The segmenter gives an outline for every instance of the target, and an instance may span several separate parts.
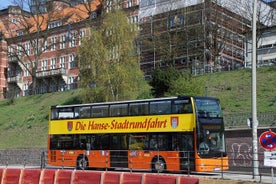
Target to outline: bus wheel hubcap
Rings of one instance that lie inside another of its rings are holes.
[[[163,162],[161,161],[156,161],[155,166],[156,170],[160,172],[162,172],[164,170],[164,166],[165,167]]]

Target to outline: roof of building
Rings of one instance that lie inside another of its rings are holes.
[[[89,18],[90,14],[98,9],[99,9],[100,4],[100,0],[95,0],[90,3],[75,5],[77,6],[68,7],[63,9],[61,8],[55,7],[56,9],[55,10],[48,13],[42,14],[27,14],[30,16],[22,16],[22,14],[18,14],[16,15],[20,17],[17,21],[19,23],[15,23],[9,22],[9,24],[13,24],[13,29],[15,30],[11,31],[9,26],[10,25],[5,25],[5,24],[1,19],[0,22],[0,30],[3,34],[5,38],[17,37],[16,31],[20,30],[25,31],[27,31],[27,33],[33,33],[39,30],[40,31],[46,30],[50,23],[53,22],[57,21],[61,21],[61,24],[58,26],[70,24],[82,21]],[[10,13],[7,13],[6,17],[7,15],[10,19]]]

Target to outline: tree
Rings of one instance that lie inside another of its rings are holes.
[[[160,97],[165,96],[165,95],[170,89],[172,82],[181,78],[182,74],[181,72],[177,70],[172,66],[171,66],[165,70],[160,70],[162,69],[158,68],[154,70],[152,75],[152,79],[150,82],[151,86],[153,87],[152,92],[155,97]]]
[[[169,88],[168,92],[165,93],[166,96],[176,96],[180,95],[195,96],[203,96],[204,86],[205,86],[203,81],[202,81],[196,76],[192,76],[190,72],[187,71],[182,73],[181,77],[177,78],[177,79],[172,81]]]
[[[93,27],[92,26],[89,38],[85,40],[79,51],[80,58],[79,62],[81,78],[81,86],[83,90],[82,97],[84,102],[114,101],[121,100],[134,99],[149,94],[149,86],[144,79],[144,76],[139,67],[139,59],[135,45],[134,45],[137,34],[137,29],[133,29],[133,26],[127,22],[127,17],[123,11],[113,8],[111,12],[107,13],[102,20],[102,25],[97,28]]]

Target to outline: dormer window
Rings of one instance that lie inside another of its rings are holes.
[[[16,31],[17,35],[17,36],[21,36],[25,33],[24,32],[23,30],[18,30]]]
[[[60,21],[53,21],[49,23],[48,28],[51,28],[49,29],[53,28],[58,27],[62,25],[62,22]]]
[[[95,19],[97,16],[97,12],[92,12],[90,16],[90,19]]]

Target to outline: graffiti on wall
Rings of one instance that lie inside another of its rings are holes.
[[[229,155],[231,155],[229,161],[230,161],[230,165],[235,166],[240,166],[247,167],[252,166],[252,157],[253,159],[252,150],[252,145],[251,145],[247,143],[232,143],[230,153]]]

